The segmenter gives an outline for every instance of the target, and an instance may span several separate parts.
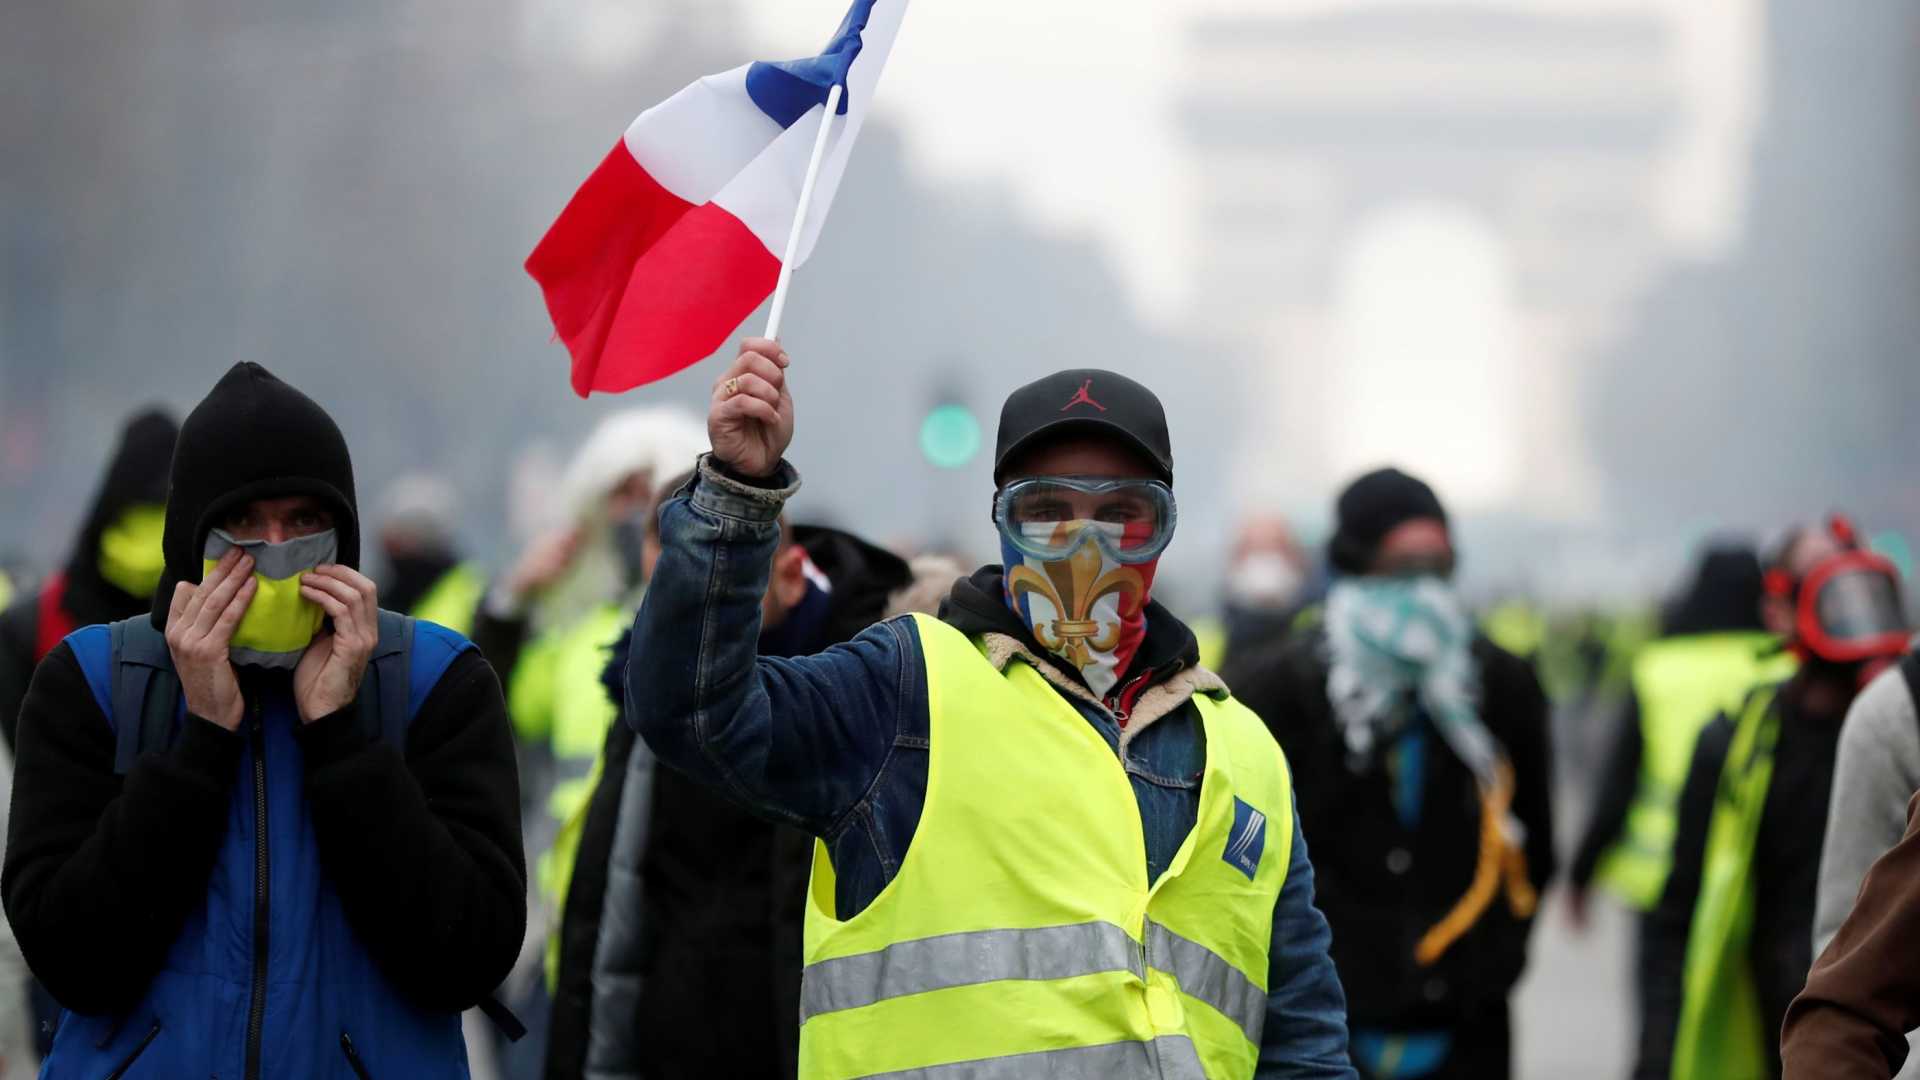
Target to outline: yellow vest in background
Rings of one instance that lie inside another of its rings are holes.
[[[1731,632],[1666,638],[1645,646],[1633,662],[1632,684],[1639,703],[1642,750],[1639,784],[1621,838],[1604,853],[1596,869],[1596,880],[1636,910],[1649,911],[1657,904],[1670,870],[1677,823],[1677,806],[1700,731],[1717,715],[1737,709],[1746,693],[1758,684],[1781,681],[1791,675],[1795,665],[1791,655],[1776,651],[1777,638],[1760,632]]]
[[[915,615],[923,648],[930,717],[930,762],[925,807],[901,870],[868,907],[846,921],[835,917],[835,876],[823,844],[817,846],[806,916],[800,1075],[810,1078],[873,1077],[968,1062],[1021,1074],[1246,1078],[1254,1073],[1265,1012],[1273,910],[1288,870],[1293,823],[1290,780],[1282,753],[1258,718],[1230,698],[1195,697],[1206,735],[1206,762],[1196,823],[1159,881],[1147,881],[1138,805],[1119,758],[1081,714],[1030,665],[1016,658],[998,672],[975,643],[937,619]]]

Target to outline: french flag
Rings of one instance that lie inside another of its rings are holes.
[[[750,64],[702,79],[640,115],[568,204],[525,262],[526,269],[540,285],[558,336],[572,355],[572,388],[584,398],[592,391],[617,393],[670,375],[717,351],[775,287],[830,90],[844,87],[815,183],[812,201],[790,259],[797,268],[811,254],[904,15],[907,0],[856,0],[830,43],[818,56],[787,62]]]

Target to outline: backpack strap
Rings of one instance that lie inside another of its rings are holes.
[[[359,689],[358,702],[362,725],[371,740],[388,742],[397,749],[403,749],[405,735],[413,710],[410,694],[413,645],[416,628],[415,620],[408,616],[382,609],[378,614],[379,637]]]
[[[164,636],[144,614],[111,624],[109,631],[111,647],[111,715],[116,737],[114,773],[125,775],[142,754],[164,751],[173,739],[182,707],[181,689]]]

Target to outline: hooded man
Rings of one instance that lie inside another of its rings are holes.
[[[1909,633],[1894,564],[1860,547],[1850,523],[1837,517],[1824,529],[1796,529],[1778,546],[1765,575],[1764,619],[1800,662],[1797,671],[1783,682],[1763,683],[1700,732],[1679,798],[1672,867],[1647,931],[1643,1032],[1635,1080],[1757,1080],[1780,1075],[1779,1037],[1789,1004],[1804,986],[1813,958],[1814,921],[1823,843],[1842,722],[1863,686],[1905,652]]]
[[[35,665],[73,629],[123,619],[149,609],[163,568],[161,545],[168,468],[178,430],[175,421],[163,411],[148,409],[129,418],[64,568],[47,579],[38,589],[21,595],[0,616],[0,728],[9,749],[13,748],[19,710]]]
[[[165,525],[165,571],[151,614],[71,633],[37,668],[20,717],[18,765],[0,894],[31,968],[65,1008],[46,1066],[48,1076],[465,1078],[459,1011],[484,1000],[510,968],[523,936],[525,890],[511,734],[497,681],[483,657],[453,631],[379,611],[374,585],[357,571],[361,544],[352,467],[342,432],[317,404],[253,363],[232,368],[185,421],[173,460]]]
[[[786,354],[773,340],[751,339],[715,388],[707,425],[712,447],[690,484],[661,508],[662,552],[635,627],[625,715],[659,758],[761,814],[819,837],[805,912],[798,1073],[811,1079],[889,1074],[1348,1077],[1341,988],[1328,959],[1326,924],[1312,904],[1312,868],[1295,822],[1287,763],[1260,723],[1198,664],[1194,634],[1150,596],[1156,564],[1174,534],[1173,461],[1163,409],[1146,387],[1106,370],[1061,371],[1014,391],[1001,411],[991,509],[1006,560],[956,584],[941,615],[893,618],[826,652],[783,659],[757,655],[761,601],[780,536],[779,517],[799,478],[782,457],[794,433]]]
[[[1524,969],[1536,899],[1554,871],[1547,702],[1531,667],[1479,634],[1451,583],[1456,557],[1446,512],[1428,484],[1395,469],[1380,469],[1355,480],[1338,498],[1329,558],[1335,576],[1319,623],[1267,653],[1244,658],[1227,672],[1294,762],[1302,818],[1317,856],[1320,902],[1333,929],[1333,957],[1349,996],[1355,1065],[1371,1080],[1507,1077],[1511,1069],[1510,992]]]

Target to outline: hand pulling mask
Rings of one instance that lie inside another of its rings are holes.
[[[263,540],[239,541],[218,528],[210,534],[203,552],[204,571],[209,573],[229,550],[238,546],[253,558],[257,589],[230,642],[229,657],[234,664],[283,669],[295,667],[324,620],[324,610],[300,594],[301,575],[337,559],[337,535],[333,529],[277,544]]]
[[[1172,490],[1158,481],[1065,477],[1045,477],[1015,481],[1001,490],[995,501],[995,520],[1001,534],[1007,603],[1027,624],[1037,644],[1075,668],[1097,696],[1107,698],[1131,662],[1145,636],[1145,613],[1159,557],[1171,539],[1176,518]]]

